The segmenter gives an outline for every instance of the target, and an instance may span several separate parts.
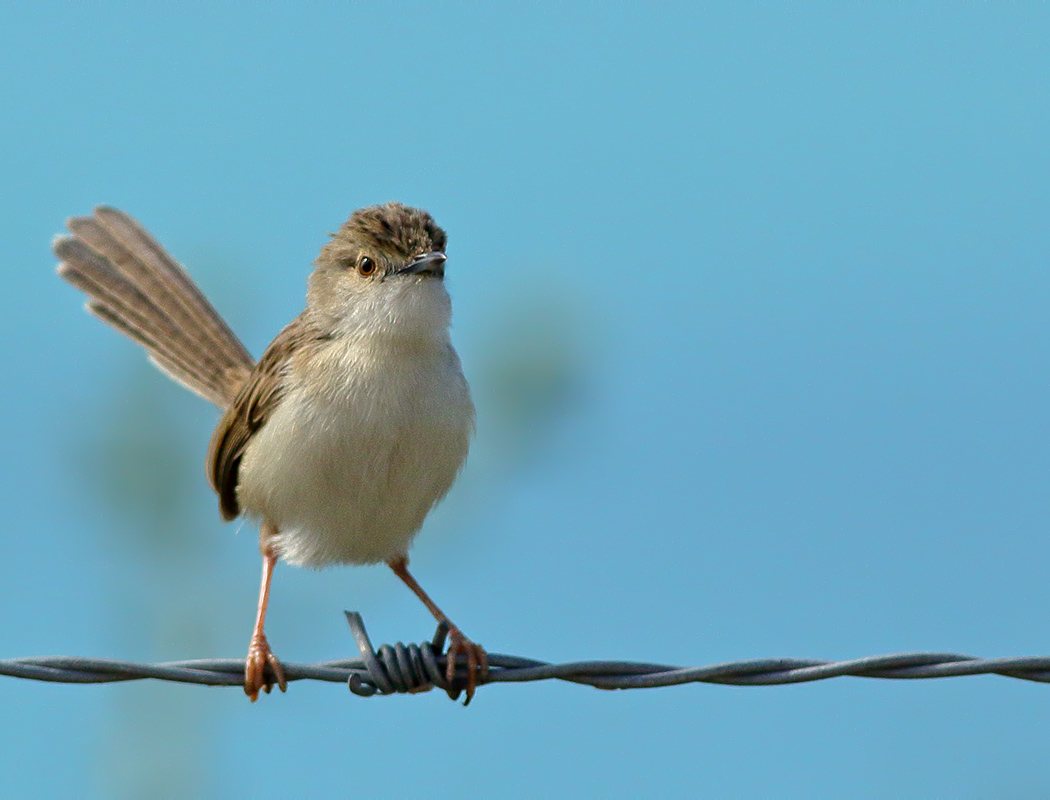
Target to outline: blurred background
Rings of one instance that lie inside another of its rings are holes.
[[[311,260],[353,208],[393,199],[428,208],[448,231],[455,339],[477,399],[478,433],[467,468],[449,498],[429,519],[412,554],[417,577],[466,632],[490,650],[551,660],[630,659],[694,665],[757,657],[848,658],[918,649],[1002,656],[1050,653],[1050,314],[1050,7],[1042,4],[566,5],[240,4],[182,7],[6,3],[0,6],[0,260],[7,283],[0,295],[0,512],[0,657],[70,654],[143,660],[244,656],[260,577],[256,532],[249,524],[221,525],[202,465],[216,410],[152,370],[137,347],[81,312],[82,297],[55,277],[49,243],[68,217],[103,202],[129,210],[181,260],[256,355],[301,307]],[[468,711],[439,694],[359,700],[337,685],[302,683],[252,706],[239,689],[153,684],[63,686],[0,678],[0,771],[11,796],[149,797],[438,796],[1030,797],[1050,795],[1050,686],[987,677],[903,683],[848,679],[777,688],[686,687],[613,693],[554,683],[484,687]],[[309,571],[278,567],[267,631],[280,657],[303,663],[355,655],[342,609],[362,611],[374,643],[429,639],[434,625],[424,608],[384,567]]]

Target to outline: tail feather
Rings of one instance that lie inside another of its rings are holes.
[[[182,359],[189,363],[198,360],[204,377],[221,371],[224,363],[210,351],[197,346],[178,324],[174,323],[154,301],[134,283],[115,270],[110,262],[93,251],[82,241],[68,236],[55,241],[54,251],[63,261],[59,268],[59,275],[94,299],[88,305],[88,309],[112,324],[111,317],[120,318],[124,324],[119,329],[149,348],[166,350],[169,358]],[[98,313],[98,308],[105,308],[109,313],[104,316]]]
[[[119,312],[115,312],[108,306],[96,301],[89,301],[85,306],[88,311],[98,318],[145,347],[149,360],[163,372],[178,383],[219,406],[226,407],[229,403],[225,386],[201,374],[200,365],[192,363],[182,356],[165,349],[157,337],[151,332],[130,322],[127,315],[121,316]]]
[[[203,314],[196,306],[194,292],[172,281],[168,265],[171,257],[157,259],[152,240],[143,238],[128,222],[129,218],[114,209],[99,208],[94,217],[80,217],[69,220],[69,228],[81,241],[104,258],[149,299],[152,305],[177,327],[185,339],[196,339],[199,345],[214,344],[216,328],[214,321],[218,316],[197,291],[200,299],[207,306]],[[228,337],[235,339],[228,331]]]
[[[255,364],[247,351],[183,269],[134,219],[115,208],[97,207],[93,217],[73,217],[67,224],[73,235],[57,238],[52,248],[61,261],[59,275],[89,296],[88,311],[145,347],[153,363],[178,382],[221,407],[227,407]]]
[[[115,208],[100,205],[95,210],[95,217],[102,227],[133,256],[132,262],[123,262],[136,271],[140,264],[146,267],[144,275],[148,280],[155,277],[162,285],[167,297],[198,322],[201,332],[206,332],[214,342],[226,345],[236,352],[236,361],[253,364],[252,357],[186,272],[136,220]]]

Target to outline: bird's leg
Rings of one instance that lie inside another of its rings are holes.
[[[453,688],[457,656],[462,653],[466,656],[468,668],[466,694],[464,705],[469,705],[479,681],[484,682],[488,676],[488,660],[486,652],[481,646],[466,638],[460,630],[429,597],[408,570],[408,556],[403,556],[386,562],[394,572],[420,599],[439,623],[443,623],[448,626],[449,645],[446,657],[446,678],[448,685],[447,693],[454,700],[458,698],[459,690]]]
[[[269,693],[275,683],[265,675],[267,664],[271,668],[273,677],[282,692],[286,691],[287,685],[282,666],[280,662],[271,650],[264,632],[264,626],[268,603],[271,578],[278,557],[272,543],[272,539],[276,533],[276,528],[264,521],[260,531],[260,550],[263,556],[261,585],[255,624],[246,660],[244,690],[253,703],[257,700],[260,688]]]

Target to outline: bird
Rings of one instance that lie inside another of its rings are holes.
[[[287,689],[285,674],[264,633],[271,581],[277,561],[305,567],[386,563],[448,631],[445,683],[453,700],[464,687],[467,705],[488,674],[488,655],[443,613],[408,570],[408,549],[431,509],[447,494],[465,461],[474,431],[475,411],[459,357],[450,339],[451,301],[444,282],[447,235],[428,212],[395,202],[355,210],[322,247],[308,278],[305,309],[278,333],[256,362],[185,270],[136,219],[112,206],[97,206],[91,215],[67,219],[68,232],[53,241],[59,276],[87,295],[86,310],[144,347],[151,362],[177,382],[218,406],[222,413],[207,448],[206,471],[224,522],[243,516],[258,523],[262,573],[256,617],[246,659],[244,691],[253,702],[273,688]],[[466,681],[454,681],[457,661],[466,660]]]

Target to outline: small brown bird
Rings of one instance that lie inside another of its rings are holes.
[[[444,285],[446,235],[427,212],[394,202],[355,211],[322,249],[308,283],[306,309],[278,334],[257,363],[178,263],[131,216],[109,206],[67,221],[71,236],[59,236],[54,243],[59,275],[89,296],[87,310],[145,347],[152,362],[174,379],[224,411],[210,442],[206,466],[224,521],[244,515],[259,521],[262,577],[257,616],[247,656],[244,689],[252,700],[275,684],[286,691],[285,675],[263,632],[271,579],[277,559],[310,567],[386,562],[448,629],[447,677],[451,696],[457,656],[467,661],[466,703],[488,672],[487,654],[448,619],[409,573],[407,550],[431,508],[446,495],[465,460],[474,424],[474,411],[460,362],[448,336],[452,304]]]

